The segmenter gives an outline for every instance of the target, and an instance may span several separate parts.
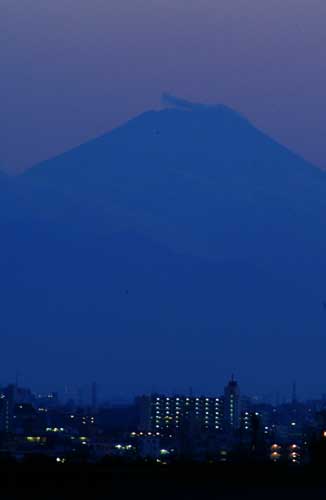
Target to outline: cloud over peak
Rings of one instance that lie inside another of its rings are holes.
[[[185,99],[179,98],[171,94],[164,92],[163,92],[161,97],[161,101],[162,105],[165,105],[183,109],[186,110],[191,110],[206,109],[209,107],[205,105],[200,103],[196,103],[189,101]]]

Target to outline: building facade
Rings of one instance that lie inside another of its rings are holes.
[[[240,401],[240,391],[238,383],[235,381],[233,375],[231,379],[227,385],[224,390],[224,418],[225,426],[226,430],[233,432],[238,430],[240,426],[240,418],[241,414]]]
[[[143,396],[137,399],[139,422],[139,430],[146,432],[150,432],[164,436],[172,437],[185,433],[193,434],[200,433],[216,433],[221,432],[223,423],[223,400],[219,397],[203,397],[167,396],[165,395],[156,394],[149,396]]]

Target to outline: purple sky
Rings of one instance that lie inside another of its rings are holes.
[[[159,107],[161,91],[166,91],[197,101],[228,104],[246,115],[260,128],[315,163],[326,168],[325,114],[326,72],[325,54],[326,50],[326,0],[1,0],[0,5],[0,138],[0,169],[19,170],[45,158],[50,157],[106,131],[146,109]]]

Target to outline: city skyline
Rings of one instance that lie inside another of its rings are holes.
[[[276,405],[297,401],[322,400],[326,399],[326,392],[302,393],[295,379],[272,390],[269,386],[265,387],[262,380],[262,391],[258,393],[243,385],[242,380],[232,374],[223,378],[217,382],[215,389],[208,390],[203,387],[199,388],[194,384],[190,384],[186,387],[178,387],[177,383],[173,388],[162,385],[160,386],[152,384],[151,388],[139,388],[132,392],[127,390],[124,392],[107,392],[106,386],[104,381],[91,381],[80,384],[67,383],[63,386],[55,384],[48,383],[44,386],[36,384],[30,385],[27,379],[20,374],[12,379],[4,380],[0,381],[0,387],[5,385],[31,390],[33,395],[57,394],[62,400],[66,401],[70,398],[82,400],[86,406],[96,399],[101,403],[110,401],[117,404],[130,402],[136,397],[142,395],[157,395],[164,394],[171,397],[179,396],[184,397],[208,397],[213,398],[223,393],[223,389],[228,381],[234,380],[238,383],[240,383],[242,395],[249,397],[258,402]]]
[[[29,457],[39,454],[61,464],[83,460],[86,464],[118,459],[121,464],[153,461],[166,465],[185,460],[200,463],[236,462],[246,460],[263,463],[273,462],[301,466],[314,463],[319,452],[323,458],[326,435],[326,399],[299,402],[294,382],[291,401],[272,404],[249,397],[241,391],[241,387],[232,374],[222,393],[214,396],[189,394],[188,396],[159,393],[136,396],[132,402],[98,402],[98,390],[96,382],[91,383],[89,401],[82,400],[82,393],[65,394],[64,400],[57,393],[35,394],[29,389],[11,385],[0,388],[0,450],[10,454],[14,461],[24,461]]]

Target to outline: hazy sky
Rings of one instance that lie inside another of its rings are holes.
[[[0,124],[0,168],[17,170],[54,155],[110,129],[143,110],[158,107],[162,90],[195,100],[228,104],[248,116],[256,125],[315,163],[326,167],[325,115],[326,71],[325,55],[326,47],[326,0],[0,0],[0,97],[1,101]]]

